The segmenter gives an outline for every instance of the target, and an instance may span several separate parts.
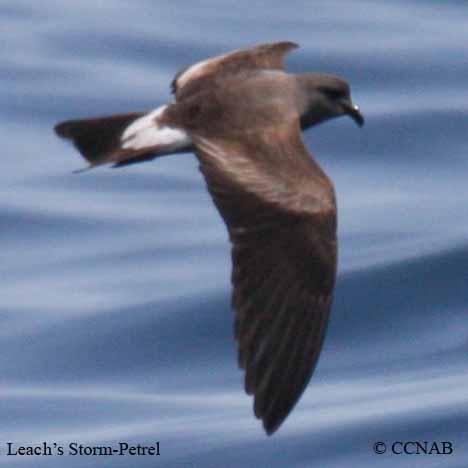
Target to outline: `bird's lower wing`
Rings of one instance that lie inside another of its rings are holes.
[[[236,313],[235,332],[239,347],[239,365],[246,370],[245,385],[247,393],[255,395],[254,410],[269,434],[275,431],[287,416],[303,392],[314,370],[324,338],[334,288],[336,265],[336,213],[333,187],[326,176],[311,158],[301,139],[300,129],[298,124],[272,129],[236,138],[227,138],[192,135],[202,171],[215,204],[227,226],[232,244],[232,261],[233,305]]]

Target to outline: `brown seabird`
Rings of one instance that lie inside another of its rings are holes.
[[[269,435],[277,430],[299,399],[314,371],[325,335],[335,282],[337,257],[336,222],[336,204],[333,184],[307,150],[300,131],[341,115],[349,115],[360,127],[365,123],[358,107],[352,104],[348,82],[336,76],[314,73],[292,75],[284,72],[283,61],[285,54],[299,46],[291,42],[278,42],[233,52],[200,62],[179,72],[171,83],[175,101],[150,112],[135,113],[91,119],[66,121],[54,127],[58,135],[71,140],[92,167],[107,163],[123,166],[178,152],[195,151],[212,198],[227,227],[232,247],[232,302],[235,313],[235,336],[238,342],[238,363],[245,371],[245,391],[254,396],[254,411]]]

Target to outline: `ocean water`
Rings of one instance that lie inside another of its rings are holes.
[[[0,464],[4,466],[59,467],[98,467],[159,466],[167,468],[206,467],[357,467],[466,468],[468,464],[468,87],[468,36],[466,2],[338,0],[266,2],[200,0],[196,2],[102,0],[60,1],[4,0],[0,2],[1,57],[0,124],[2,151],[0,178],[0,298]],[[237,48],[275,40],[294,40],[302,46],[286,60],[291,72],[320,71],[338,74],[350,81],[354,98],[366,116],[366,126],[359,130],[350,119],[339,119],[305,133],[306,143],[335,182],[339,206],[340,272],[328,335],[316,373],[297,407],[275,435],[267,438],[252,413],[250,397],[245,396],[232,333],[229,246],[225,229],[207,193],[194,156],[183,154],[120,170],[101,168],[78,175],[71,172],[85,165],[76,152],[52,133],[53,124],[64,119],[150,109],[170,100],[168,84],[178,69],[196,61]],[[68,455],[68,445],[73,442],[92,447],[126,443],[159,446],[160,456],[104,456]],[[390,449],[395,442],[450,442],[451,454],[396,454]],[[51,456],[7,456],[7,442],[15,446],[47,443],[54,448]],[[374,453],[376,442],[386,443],[386,454]]]

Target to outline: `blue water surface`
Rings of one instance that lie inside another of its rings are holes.
[[[104,0],[3,0],[0,4],[0,103],[1,160],[0,183],[1,296],[0,311],[0,464],[9,467],[20,463],[33,467],[226,467],[320,468],[357,467],[466,468],[468,464],[468,204],[468,48],[467,3],[460,1],[291,0],[287,2]],[[216,54],[258,43],[290,39],[302,45],[286,61],[292,72],[319,71],[338,74],[349,80],[368,123],[360,131],[349,118],[336,120],[306,133],[307,144],[336,183],[339,207],[340,261],[335,303],[325,345],[315,376],[297,407],[278,432],[268,439],[252,414],[251,399],[243,393],[243,375],[237,368],[230,305],[230,257],[226,231],[208,196],[194,156],[183,154],[119,170],[101,168],[77,175],[71,172],[85,165],[76,152],[52,133],[53,124],[64,119],[150,109],[169,101],[169,82],[179,68]],[[71,441],[95,447],[124,442],[146,445],[160,443],[160,456],[120,457],[54,456],[6,456],[6,443],[39,444],[45,441],[66,447]],[[375,455],[372,444],[381,441],[389,447],[396,441],[451,441],[451,455]]]

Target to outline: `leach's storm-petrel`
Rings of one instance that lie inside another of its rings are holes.
[[[325,335],[335,282],[337,253],[336,224],[336,204],[333,184],[307,150],[302,138],[302,130],[336,117],[348,114],[360,127],[365,122],[358,107],[352,104],[348,82],[336,76],[314,73],[292,75],[284,72],[283,61],[285,54],[299,46],[291,42],[279,42],[230,53],[200,62],[179,72],[171,84],[176,101],[151,111],[59,123],[55,129],[58,135],[71,140],[92,167],[107,163],[123,166],[148,160],[168,154],[192,151],[196,154],[210,194],[227,227],[232,247],[233,307],[235,311],[235,336],[238,342],[240,367],[245,369],[245,391],[254,396],[254,411],[269,435],[277,430],[301,396],[315,368]]]

